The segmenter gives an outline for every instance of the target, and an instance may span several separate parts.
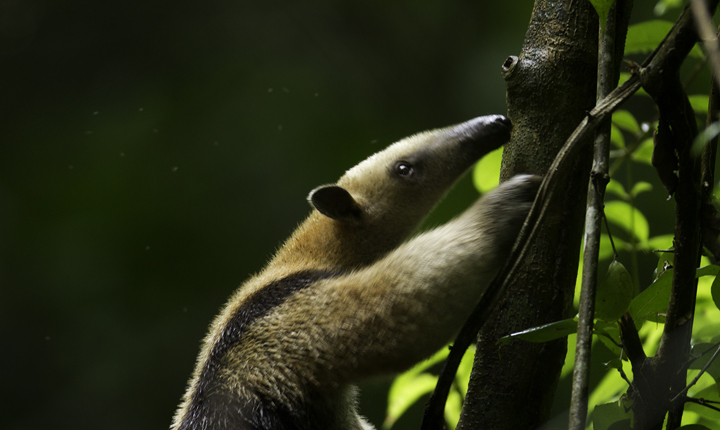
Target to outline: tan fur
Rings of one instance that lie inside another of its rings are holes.
[[[287,241],[262,273],[251,278],[235,293],[213,323],[203,345],[190,386],[175,417],[173,427],[178,429],[189,412],[190,404],[212,350],[235,315],[254,293],[280,278],[305,270],[330,270],[345,273],[340,276],[320,280],[296,292],[246,329],[240,342],[229,350],[219,371],[223,389],[239,399],[257,399],[257,392],[292,411],[306,410],[307,421],[293,428],[312,429],[366,429],[373,428],[357,415],[354,382],[370,375],[402,371],[447,343],[471,311],[508,254],[538,186],[537,178],[526,176],[514,178],[473,205],[457,219],[401,244],[450,186],[474,160],[458,160],[457,143],[468,139],[491,140],[476,129],[489,126],[476,120],[454,127],[420,134],[394,144],[348,171],[336,184],[347,190],[362,210],[359,218],[339,221],[314,211]],[[416,157],[422,169],[421,183],[405,184],[392,177],[391,167],[396,160]],[[494,141],[475,158],[499,145]]]

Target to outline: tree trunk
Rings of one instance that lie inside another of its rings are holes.
[[[555,390],[566,352],[566,340],[535,344],[517,341],[499,347],[496,340],[507,334],[570,317],[583,224],[583,218],[591,159],[591,144],[577,159],[568,181],[553,194],[560,197],[550,207],[532,251],[525,259],[505,293],[506,297],[480,332],[472,376],[458,429],[530,429],[539,427],[548,419]],[[507,89],[508,114],[514,125],[511,141],[506,145],[501,174],[501,181],[523,172],[544,175],[561,146],[595,103],[598,20],[590,2],[577,0],[537,0],[520,58],[510,57],[502,67]]]

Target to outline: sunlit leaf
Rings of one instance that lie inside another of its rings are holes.
[[[611,143],[613,143],[616,147],[621,148],[625,148],[625,140],[623,135],[619,128],[617,127],[613,124],[612,126],[611,124]]]
[[[402,375],[395,379],[388,394],[388,403],[386,417],[382,427],[388,430],[398,418],[423,396],[433,391],[437,383],[437,377],[428,373],[422,373],[406,377]]]
[[[630,193],[630,194],[633,198],[644,192],[651,191],[653,187],[652,188],[652,184],[642,181],[638,181],[633,187]]]
[[[674,235],[670,234],[662,235],[656,236],[649,238],[646,244],[646,248],[651,251],[658,249],[669,249],[673,247]]]
[[[606,202],[604,211],[608,220],[622,228],[627,232],[634,235],[640,241],[647,241],[649,233],[649,226],[645,217],[642,213],[627,202],[619,201]]]
[[[616,110],[612,115],[612,123],[621,129],[629,132],[635,135],[641,133],[641,129],[637,121],[633,115],[629,111],[625,110]]]
[[[644,140],[638,146],[632,154],[631,157],[634,161],[641,162],[652,166],[653,140],[650,138]]]
[[[699,268],[696,271],[696,277],[709,276],[717,276],[720,272],[720,266],[713,264],[714,265],[710,265]]]
[[[471,345],[465,353],[456,373],[455,380],[455,384],[449,393],[444,412],[445,419],[449,429],[454,429],[456,424],[459,420],[462,409],[463,400],[466,395],[475,352],[475,346]]]
[[[686,425],[679,427],[678,426],[678,430],[714,430],[707,427],[706,426],[699,424],[688,424],[690,425]]]
[[[498,186],[500,171],[503,147],[500,147],[484,156],[483,158],[478,161],[473,171],[473,182],[476,189],[483,194]]]
[[[633,297],[634,292],[634,288],[631,275],[621,263],[617,261],[613,261],[610,265],[605,280],[598,287],[596,295],[595,310],[595,316],[606,321],[614,321],[619,319],[627,309]]]
[[[691,402],[685,403],[685,412],[689,411],[693,413],[697,413],[699,417],[703,417],[698,421],[711,427],[704,427],[704,430],[717,430],[717,424],[720,419],[720,413],[708,409],[706,405],[702,405]],[[719,396],[717,385],[712,385],[692,394],[692,397],[711,402],[720,402],[720,394]],[[685,427],[680,427],[684,430],[688,429]]]
[[[598,259],[601,260],[612,258],[614,255],[612,244],[607,234],[602,234],[600,244],[599,255]],[[624,241],[616,237],[613,237],[613,241],[618,252],[628,249],[628,244]]]
[[[711,289],[711,293],[713,301],[718,309],[720,309],[720,277],[715,277],[717,278],[713,281]]]
[[[653,278],[657,278],[661,274],[668,269],[672,267],[674,260],[674,254],[671,252],[663,252],[658,255],[658,260]]]
[[[628,308],[630,314],[635,322],[636,326],[639,328],[645,320],[664,323],[671,291],[673,269],[669,268],[646,289],[632,300]]]
[[[622,360],[618,357],[616,357],[611,360],[607,362],[603,363],[604,367],[612,369],[621,370],[622,370],[623,366]]]
[[[594,430],[616,430],[625,429],[630,430],[631,426],[632,412],[626,412],[624,407],[617,402],[612,403],[596,405],[592,414],[593,420],[593,426]]]
[[[625,49],[625,55],[636,54],[646,54],[652,52],[662,41],[672,28],[673,24],[672,22],[661,20],[651,20],[628,26]],[[701,59],[705,58],[702,51],[695,45],[689,54],[690,57]]]
[[[606,193],[614,194],[619,197],[623,200],[628,200],[629,196],[624,187],[621,183],[613,179],[611,179],[606,187]]]
[[[409,408],[423,396],[433,391],[437,383],[437,376],[427,373],[423,373],[431,367],[439,363],[446,358],[449,353],[449,348],[443,348],[430,358],[419,363],[409,370],[395,378],[388,393],[388,402],[385,421],[382,425],[383,429],[389,429],[398,418]]]
[[[605,346],[618,358],[621,354],[620,342],[619,328],[617,323],[613,322],[608,322],[601,320],[596,320],[593,329],[594,333],[602,343]]]
[[[689,95],[688,98],[691,105],[696,114],[706,115],[708,110],[709,100],[709,95]]]
[[[711,124],[705,128],[702,132],[697,135],[692,145],[691,152],[693,156],[697,156],[701,153],[703,148],[712,140],[717,137],[720,133],[720,122],[715,121]]]
[[[577,332],[577,321],[573,319],[566,319],[537,327],[514,333],[501,338],[497,341],[501,345],[503,345],[514,339],[518,339],[538,343],[546,342],[564,337]]]
[[[446,426],[451,430],[455,429],[456,423],[459,421],[462,409],[463,398],[457,390],[451,390],[448,394],[445,405],[444,413],[444,417],[446,422]]]
[[[689,368],[699,370],[706,366],[718,347],[717,345],[708,343],[700,343],[692,346],[691,354],[695,360],[690,364]],[[706,371],[715,380],[716,384],[720,381],[720,357],[716,357],[716,359],[711,363]]]
[[[456,373],[456,383],[459,390],[463,397],[464,397],[467,391],[469,379],[471,373],[476,349],[475,345],[470,345],[463,358],[460,364]]]

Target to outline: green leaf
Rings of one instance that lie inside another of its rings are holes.
[[[449,426],[449,429],[452,430],[455,428],[455,424],[459,421],[461,414],[462,410],[463,398],[457,390],[451,390],[448,394],[445,406],[444,415],[446,426]]]
[[[615,0],[590,0],[594,7],[598,15],[602,30],[604,34],[604,32],[607,20],[608,13],[611,7]]]
[[[629,312],[635,322],[636,327],[640,327],[645,320],[664,323],[671,291],[673,269],[669,268],[646,289],[632,300],[628,309]]]
[[[658,249],[669,249],[673,247],[674,235],[670,234],[665,235],[660,235],[649,238],[645,245],[648,250],[652,251]]]
[[[615,195],[619,197],[622,201],[628,201],[632,195],[633,198],[644,192],[653,190],[652,184],[642,181],[637,182],[633,187],[629,194],[625,189],[623,185],[617,181],[611,179],[606,188],[606,193],[610,193]]]
[[[499,183],[500,170],[501,164],[503,147],[500,147],[484,156],[475,166],[473,173],[473,182],[476,189],[483,194],[495,188]]]
[[[649,226],[647,221],[642,213],[627,202],[619,201],[606,202],[604,211],[608,220],[622,228],[627,232],[634,235],[641,242],[647,241],[649,234]]]
[[[717,276],[720,272],[720,266],[716,265],[717,264],[713,264],[711,265],[705,266],[697,269],[696,273],[696,277],[709,276]]]
[[[635,135],[639,134],[641,133],[641,129],[637,121],[633,115],[629,111],[625,110],[616,110],[612,115],[612,123],[618,127]]]
[[[664,252],[659,254],[654,277],[656,278],[668,268],[671,267],[674,261],[674,254],[671,252]]]
[[[690,425],[685,425],[678,428],[678,430],[714,430],[707,427],[706,426],[699,424],[688,424]]]
[[[633,298],[634,288],[631,276],[624,266],[619,261],[613,261],[610,265],[605,279],[599,286],[596,294],[595,313],[595,317],[602,319],[609,322],[617,320],[624,314]]]
[[[615,144],[615,146],[622,149],[626,146],[624,137],[620,129],[613,124],[612,126],[611,124],[611,143]]]
[[[431,392],[436,386],[438,377],[427,373],[421,373],[421,374],[409,376],[402,375],[395,379],[388,393],[388,403],[385,420],[382,426],[385,429],[389,429],[401,415],[423,396]]]
[[[547,342],[561,338],[577,332],[577,321],[573,319],[565,319],[537,327],[531,328],[523,331],[510,334],[499,339],[498,344],[503,345],[514,339],[518,339],[538,343]]]
[[[470,376],[473,364],[476,346],[471,345],[465,353],[456,373],[455,384],[448,394],[444,414],[447,426],[448,425],[451,430],[459,420],[462,409],[463,400],[466,395]]]
[[[658,46],[673,27],[673,23],[668,21],[660,20],[651,20],[628,26],[625,49],[625,55],[636,54],[646,54],[651,52]],[[695,45],[688,55],[697,59],[704,59],[702,51]]]
[[[720,277],[716,277],[712,284],[711,289],[711,293],[713,301],[718,309],[720,309]]]
[[[712,140],[717,137],[720,133],[720,122],[713,122],[708,126],[700,133],[696,137],[692,145],[691,154],[696,157],[701,153],[703,148]]]
[[[718,346],[714,344],[706,343],[700,343],[692,346],[691,355],[697,359],[690,364],[689,369],[701,369],[708,363]],[[706,372],[715,380],[716,384],[720,381],[720,357],[716,357],[716,359],[711,363]]]
[[[648,165],[652,165],[652,156],[654,147],[653,144],[653,139],[649,138],[643,141],[636,149],[632,154],[631,158],[635,161],[644,163]]]
[[[640,181],[635,184],[630,192],[630,194],[633,198],[638,196],[640,194],[647,191],[651,191],[653,189],[652,184],[642,181]]]
[[[632,412],[626,412],[624,407],[617,402],[602,404],[595,406],[593,414],[593,426],[594,430],[612,430],[631,429],[630,425],[632,417]]]
[[[603,260],[614,257],[614,253],[608,234],[601,234],[601,239],[598,259]],[[628,244],[622,240],[617,237],[613,237],[613,240],[618,252],[622,251],[629,248]]]
[[[668,9],[681,7],[684,3],[684,0],[659,0],[655,6],[654,10],[655,16],[660,16],[664,14]]]
[[[709,100],[709,95],[705,95],[699,94],[701,95],[692,95],[688,96],[689,101],[692,107],[696,114],[706,115],[708,110]]]
[[[604,367],[610,369],[622,370],[623,366],[622,359],[618,357],[615,357],[609,361],[604,363],[603,364]]]
[[[629,196],[624,187],[621,183],[613,179],[607,184],[606,189],[606,193],[610,193],[617,196],[623,200],[628,200]]]
[[[596,320],[593,329],[594,334],[596,334],[601,342],[606,347],[618,358],[621,354],[621,349],[618,345],[621,343],[618,324],[615,322],[612,323],[601,320]]]
[[[700,420],[697,421],[710,426],[704,428],[707,429],[717,430],[718,413],[710,410],[704,405],[696,404],[692,402],[685,403],[685,410],[699,415]],[[711,402],[720,402],[720,397],[717,385],[712,385],[695,392],[692,396],[693,398],[700,399]],[[687,430],[685,426],[680,428]]]
[[[411,406],[424,395],[433,391],[437,383],[437,376],[423,372],[445,359],[449,353],[449,348],[443,348],[430,358],[419,363],[404,373],[395,378],[388,393],[388,403],[385,422],[383,424],[383,429],[389,429],[398,418]]]
[[[467,392],[470,375],[472,371],[473,363],[476,350],[476,345],[470,345],[463,358],[458,368],[456,375],[456,381],[457,387],[464,398]]]

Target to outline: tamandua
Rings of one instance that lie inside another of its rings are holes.
[[[314,209],[263,270],[237,290],[213,323],[205,339],[189,387],[174,418],[171,429],[192,430],[357,430],[374,428],[358,415],[354,382],[372,375],[402,371],[441,348],[455,335],[507,258],[537,191],[539,180],[536,176],[516,176],[480,199],[455,220],[404,242],[449,188],[474,162],[509,139],[511,122],[501,115],[478,117],[458,125],[418,134],[395,143],[346,172],[336,184],[318,187],[307,197]]]

